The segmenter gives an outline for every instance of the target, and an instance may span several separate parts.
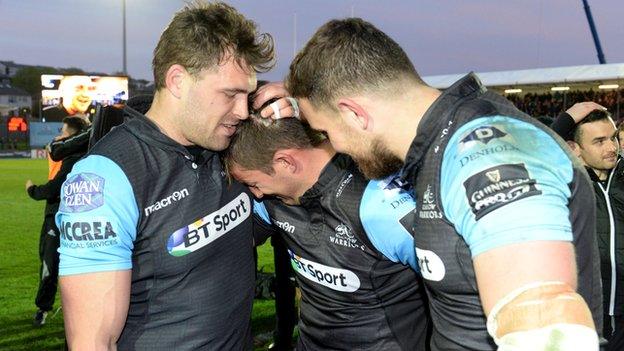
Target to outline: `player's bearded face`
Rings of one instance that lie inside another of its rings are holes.
[[[370,179],[378,179],[387,177],[399,171],[403,167],[403,163],[399,158],[392,154],[389,150],[377,136],[371,141],[369,146],[359,148],[359,150],[353,153],[352,156],[357,163],[364,176]]]

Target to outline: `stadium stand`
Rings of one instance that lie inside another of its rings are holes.
[[[519,109],[534,117],[556,117],[560,112],[564,111],[575,103],[585,101],[594,101],[606,107],[612,114],[616,121],[624,120],[624,109],[621,90],[624,86],[624,64],[620,63],[615,64],[591,65],[549,68],[477,73],[485,86],[504,95],[516,104]],[[461,78],[464,74],[425,76],[424,81],[437,89],[446,89],[454,82]]]

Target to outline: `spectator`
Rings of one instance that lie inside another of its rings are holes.
[[[59,246],[59,231],[54,221],[54,217],[59,206],[61,187],[63,182],[75,163],[79,160],[83,153],[73,153],[63,159],[60,169],[55,174],[45,185],[34,185],[30,179],[26,181],[26,190],[29,196],[36,200],[46,200],[46,205],[39,243],[39,256],[41,263],[39,285],[35,303],[38,308],[33,321],[34,326],[41,326],[45,324],[47,315],[53,306],[57,289],[59,256],[57,250]],[[86,128],[86,124],[83,119],[76,117],[64,117],[61,133],[57,138],[67,138],[80,132]]]
[[[575,90],[566,92],[565,95],[559,92],[555,93],[545,93],[541,94],[527,93],[523,95],[509,94],[506,97],[515,104],[518,109],[532,116],[549,116],[554,118],[565,109],[565,107],[577,102],[588,101],[594,101],[612,111],[620,111],[617,109],[618,103],[618,90],[602,90],[598,92],[591,90]],[[620,115],[614,115],[614,120],[618,121],[623,117]]]
[[[624,121],[623,121],[621,122],[620,122],[617,129],[618,133],[618,138],[620,149],[620,155],[622,155],[622,151],[624,150]]]
[[[576,156],[585,164],[594,186],[596,206],[596,230],[601,261],[604,324],[603,335],[609,341],[606,350],[624,350],[624,163],[618,155],[619,146],[615,124],[604,107],[593,102],[583,102],[574,105],[559,116],[553,125],[553,129],[566,140]]]

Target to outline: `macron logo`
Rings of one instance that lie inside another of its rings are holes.
[[[290,224],[290,223],[283,221],[285,222],[279,222],[281,221],[274,220],[275,225],[277,226],[286,232],[293,234],[295,229],[295,226]]]
[[[172,194],[164,198],[149,206],[144,209],[145,215],[147,217],[152,213],[157,211],[163,208],[168,206],[174,202],[178,201],[184,198],[189,195],[189,191],[185,188],[181,190],[173,192]]]

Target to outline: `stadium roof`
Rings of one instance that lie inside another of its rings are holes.
[[[575,66],[507,71],[476,73],[486,87],[494,87],[531,86],[540,86],[567,83],[579,83],[576,85],[588,85],[589,82],[593,83],[600,82],[601,84],[620,81],[624,80],[624,63],[615,63],[611,64]],[[446,89],[466,74],[453,74],[451,75],[440,75],[423,77],[424,81],[433,87],[440,89]]]

